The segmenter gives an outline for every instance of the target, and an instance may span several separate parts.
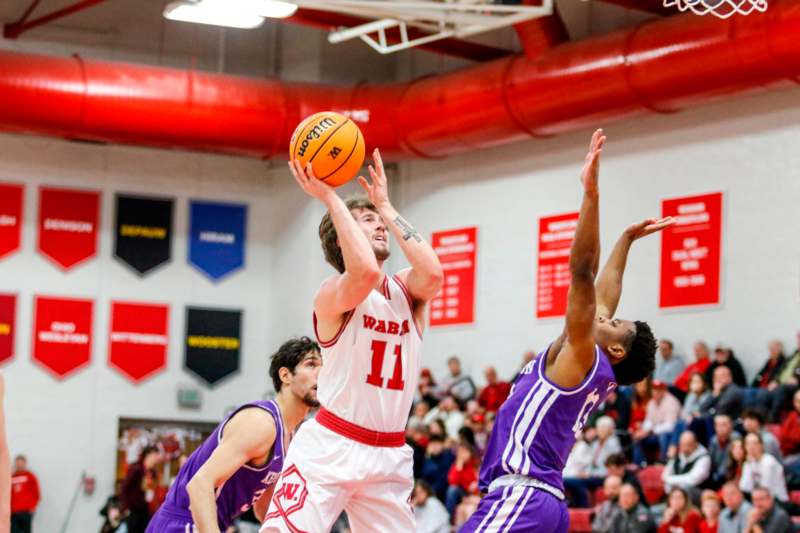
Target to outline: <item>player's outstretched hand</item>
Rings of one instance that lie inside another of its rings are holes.
[[[389,204],[388,189],[388,184],[379,150],[376,148],[373,153],[373,159],[375,166],[369,165],[368,169],[372,180],[371,183],[362,176],[358,178],[359,183],[365,191],[371,203],[378,209]]]
[[[290,169],[295,179],[302,190],[307,194],[322,201],[327,204],[330,199],[336,195],[335,189],[315,177],[311,163],[308,163],[305,169],[300,161],[296,160],[291,160],[289,164]]]
[[[633,224],[626,228],[625,232],[632,240],[636,240],[664,229],[672,225],[676,222],[676,218],[669,216],[661,219],[649,218],[637,223]]]
[[[606,139],[602,129],[598,129],[593,134],[589,151],[586,156],[581,179],[584,186],[584,190],[588,193],[597,193],[598,189],[599,159],[602,152],[602,148]]]

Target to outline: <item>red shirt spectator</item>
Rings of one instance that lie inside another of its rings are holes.
[[[459,487],[468,493],[472,493],[477,492],[478,471],[477,462],[473,453],[470,447],[462,444],[458,446],[457,458],[451,467],[448,474],[448,481],[449,485]]]
[[[15,464],[11,484],[11,514],[24,513],[34,513],[39,502],[40,498],[39,486],[38,481],[35,475],[27,469],[27,462],[25,456],[18,456],[15,460]]]
[[[485,371],[485,376],[487,381],[487,385],[480,393],[478,399],[479,404],[486,410],[490,412],[496,412],[508,397],[511,387],[509,383],[498,380],[496,370],[490,366]]]
[[[794,394],[793,403],[794,409],[786,418],[781,426],[780,435],[780,444],[783,455],[787,456],[800,453],[800,390]]]
[[[652,396],[652,378],[648,377],[634,385],[634,391],[630,414],[629,431],[633,433],[640,428],[646,417],[646,411],[647,405]]]
[[[664,512],[662,523],[658,530],[658,533],[671,533],[680,531],[682,533],[699,533],[703,518],[699,511],[693,507],[685,490],[677,487],[670,491],[667,507]]]
[[[694,349],[696,358],[695,362],[687,366],[675,380],[674,386],[684,392],[688,392],[689,386],[689,382],[693,373],[697,372],[704,375],[711,363],[709,356],[710,354],[708,347],[703,341],[695,343]]]

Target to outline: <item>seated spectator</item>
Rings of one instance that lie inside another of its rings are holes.
[[[785,361],[785,357],[783,353],[783,345],[780,341],[774,340],[768,343],[768,359],[755,376],[751,384],[752,388],[768,389],[772,390],[777,387],[777,379],[780,372]]]
[[[742,410],[743,402],[743,393],[742,389],[733,383],[731,371],[727,366],[720,366],[715,369],[713,376],[711,396],[701,405],[701,414],[710,419],[717,414],[727,414],[733,419],[738,418]]]
[[[634,385],[634,392],[631,404],[631,415],[628,429],[630,433],[635,434],[640,428],[646,417],[647,409],[647,405],[652,396],[652,382],[650,376]]]
[[[603,490],[605,501],[596,507],[592,524],[592,533],[613,533],[612,526],[616,516],[621,513],[618,501],[622,481],[620,477],[611,475],[604,479]]]
[[[424,403],[427,405],[429,410],[437,406],[441,398],[435,381],[429,368],[423,368],[420,372],[420,377],[415,397],[415,404]]]
[[[759,487],[754,489],[752,497],[753,507],[748,515],[747,523],[745,527],[745,532],[750,533],[787,533],[793,530],[792,522],[789,516],[780,506],[776,505],[770,490],[765,487]]]
[[[448,439],[448,435],[447,430],[442,419],[436,418],[427,423],[427,432],[430,437],[436,436],[441,437],[443,442]]]
[[[117,496],[110,496],[101,510],[99,514],[104,518],[104,522],[99,533],[127,533],[127,525],[125,522],[125,517],[121,505]]]
[[[640,503],[639,496],[634,486],[625,482],[620,489],[619,504],[621,511],[613,519],[611,530],[615,533],[656,533],[656,527],[647,508]]]
[[[471,430],[474,436],[474,444],[478,455],[482,457],[484,454],[488,445],[489,433],[486,428],[486,415],[480,413],[476,413],[468,417],[465,423],[467,428]]]
[[[770,454],[780,462],[783,458],[780,448],[780,444],[778,440],[772,432],[764,428],[765,421],[763,412],[755,409],[748,409],[742,415],[742,423],[745,433],[758,433],[764,445],[765,452]]]
[[[743,495],[736,482],[728,482],[723,486],[721,491],[723,502],[725,506],[719,517],[717,533],[744,533],[749,514],[752,508],[750,503],[745,500]]]
[[[633,454],[633,462],[638,465],[646,464],[645,447],[657,445],[659,450],[659,461],[664,462],[671,437],[680,413],[681,404],[674,396],[667,391],[667,383],[655,380],[652,383],[652,396],[647,405],[645,419],[639,428],[633,434],[634,447]]]
[[[462,373],[460,358],[453,356],[448,359],[448,368],[451,375],[441,380],[439,391],[442,396],[449,395],[453,397],[458,402],[460,406],[464,406],[469,400],[477,398],[477,390],[473,381],[469,376]]]
[[[626,468],[627,464],[627,459],[623,453],[618,453],[608,457],[605,462],[607,476],[616,476],[620,478],[623,483],[629,484],[635,488],[639,497],[639,502],[647,508],[648,504],[643,489],[635,472]]]
[[[714,369],[720,366],[726,366],[731,369],[733,381],[738,387],[747,387],[747,382],[746,377],[742,366],[740,362],[735,356],[732,349],[720,345],[715,348],[713,359],[705,373],[705,377],[708,382],[712,381]]]
[[[607,396],[605,402],[598,407],[590,416],[586,425],[594,425],[597,419],[603,416],[607,416],[611,418],[615,421],[617,430],[627,432],[630,423],[631,407],[631,401],[627,396],[614,389]]]
[[[720,498],[717,493],[711,490],[704,490],[701,496],[701,511],[703,518],[699,527],[699,533],[718,533],[718,528],[719,518],[721,511],[721,505]]]
[[[515,383],[519,375],[526,366],[534,360],[537,354],[534,350],[529,350],[524,352],[522,358],[522,363],[519,369],[512,378],[511,381],[512,384]]]
[[[796,464],[800,464],[800,390],[795,392],[793,399],[793,410],[788,415],[781,426],[780,437],[779,441],[782,453],[784,457],[783,462],[785,466],[790,467]]]
[[[697,341],[694,346],[695,362],[684,368],[684,369],[675,381],[675,387],[685,393],[688,392],[689,381],[692,375],[696,372],[704,374],[711,363],[709,356],[709,350],[707,344],[702,341]]]
[[[720,487],[726,480],[726,475],[729,464],[729,449],[733,440],[737,439],[741,439],[741,435],[733,429],[733,422],[729,415],[723,414],[719,414],[714,417],[714,423],[715,435],[711,438],[708,449],[712,464],[712,472],[711,479],[713,488]]]
[[[412,501],[414,508],[414,514],[416,522],[416,533],[450,533],[450,516],[442,503],[434,497],[433,490],[428,483],[422,480],[417,480],[414,487]]]
[[[746,453],[743,439],[739,438],[732,440],[728,451],[727,464],[725,476],[725,481],[738,484],[741,478],[746,458]]]
[[[431,409],[428,403],[424,401],[421,401],[413,405],[412,414],[409,418],[407,426],[416,426],[419,424],[425,425],[425,420],[427,416]]]
[[[775,423],[780,423],[781,419],[781,413],[787,409],[791,411],[792,407],[790,404],[792,399],[800,384],[800,332],[797,333],[797,348],[793,354],[786,360],[777,378],[769,398],[769,419]]]
[[[661,533],[670,533],[675,531],[679,531],[683,533],[699,533],[700,524],[702,521],[702,516],[693,505],[686,491],[679,487],[674,487],[669,493],[668,500],[658,532]]]
[[[448,477],[450,469],[455,460],[453,453],[449,449],[445,447],[445,442],[443,437],[438,435],[431,435],[426,454],[426,459],[423,468],[422,479],[430,485],[439,500],[444,501],[448,490]]]
[[[693,499],[700,494],[699,489],[709,478],[711,469],[711,460],[707,450],[699,444],[693,432],[685,431],[681,436],[679,441],[678,452],[675,458],[671,459],[663,471],[662,478],[665,484],[665,490],[669,492],[676,487],[682,488],[688,492]]]
[[[460,442],[457,448],[456,458],[449,471],[448,476],[448,487],[445,501],[445,505],[450,516],[454,515],[456,508],[466,494],[478,494],[478,472],[479,462],[472,447],[467,442]]]
[[[601,486],[607,473],[605,463],[608,457],[621,452],[622,448],[616,435],[614,421],[608,417],[601,417],[597,422],[597,428],[588,428],[584,433],[584,438],[577,442],[568,460],[563,475],[565,488],[572,496],[572,502],[575,507],[584,508],[589,507],[588,491]]]
[[[426,416],[425,420],[430,421],[437,419],[443,420],[447,435],[452,437],[457,435],[458,431],[464,424],[465,417],[464,413],[460,410],[455,398],[449,394],[443,398],[437,407],[431,410]]]
[[[746,494],[751,493],[758,487],[768,487],[773,495],[781,502],[788,502],[788,493],[782,465],[775,457],[765,451],[763,439],[759,433],[749,433],[745,438],[746,459],[739,485],[740,489]]]
[[[700,407],[711,398],[711,394],[708,389],[708,385],[703,375],[697,372],[691,375],[689,386],[689,392],[685,397],[684,402],[678,422],[677,422],[670,438],[670,444],[666,455],[670,458],[674,457],[677,450],[677,446],[680,436],[687,428],[692,427],[695,432],[702,432],[704,435],[707,431]]]
[[[478,402],[483,409],[492,412],[496,412],[504,402],[508,396],[511,388],[510,384],[506,382],[498,380],[496,369],[490,366],[485,369],[484,375],[488,384],[483,388],[478,397]]]
[[[654,380],[661,381],[672,386],[685,367],[685,363],[682,357],[674,353],[674,344],[669,340],[663,339],[659,341],[659,356],[656,362],[656,367],[653,376]]]

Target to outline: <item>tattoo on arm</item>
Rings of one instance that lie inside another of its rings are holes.
[[[403,232],[403,239],[407,241],[411,238],[413,238],[419,243],[423,241],[417,230],[406,221],[402,217],[398,215],[394,222]]]

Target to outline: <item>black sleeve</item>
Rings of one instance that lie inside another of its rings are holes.
[[[733,376],[733,380],[735,384],[741,387],[747,387],[746,377],[744,371],[740,362],[738,359],[732,359],[730,362]]]

